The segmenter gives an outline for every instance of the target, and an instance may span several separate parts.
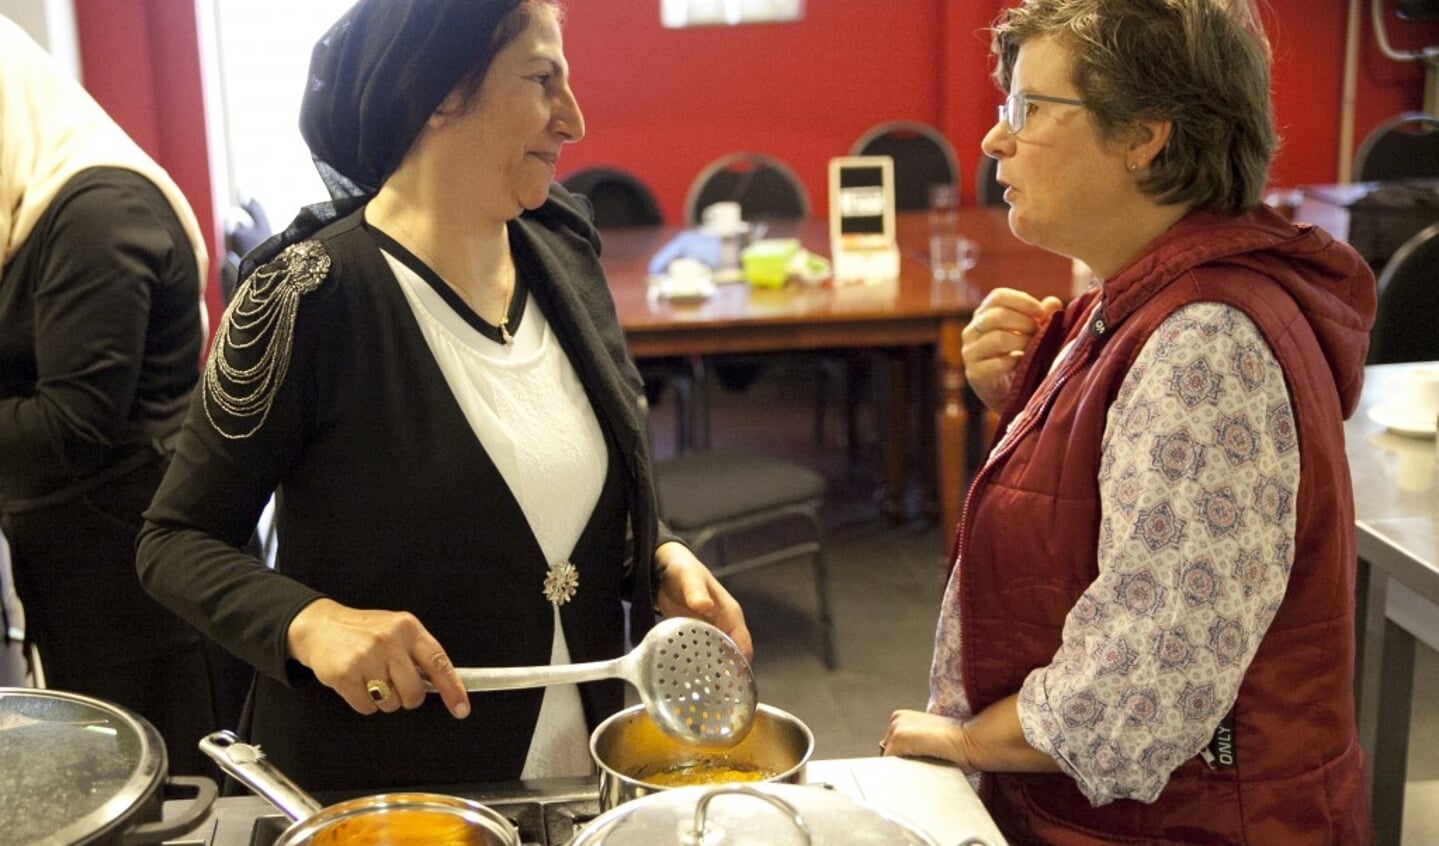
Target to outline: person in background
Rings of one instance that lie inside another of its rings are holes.
[[[1269,49],[1255,10],[1248,0],[1028,0],[1002,13],[994,27],[995,78],[1006,98],[982,148],[997,161],[1012,230],[1022,240],[1086,262],[1099,284],[1067,305],[1004,288],[985,296],[962,337],[969,384],[1000,417],[999,433],[970,489],[937,631],[927,711],[895,711],[882,744],[886,754],[944,758],[979,776],[981,797],[1011,843],[1363,844],[1372,839],[1353,704],[1355,536],[1342,422],[1356,407],[1375,304],[1374,277],[1356,252],[1317,228],[1289,223],[1260,202],[1277,141],[1271,108]]]
[[[662,614],[698,616],[726,631],[748,655],[753,649],[740,607],[686,547],[670,538],[656,518],[640,379],[625,349],[586,210],[553,179],[562,148],[585,134],[560,36],[561,11],[553,0],[360,0],[316,43],[299,123],[334,201],[304,210],[290,227],[248,256],[166,477],[147,514],[136,566],[149,592],[259,670],[240,733],[306,789],[365,789],[589,774],[588,732],[624,704],[621,681],[467,695],[453,667],[555,664],[616,658]],[[277,489],[278,554],[273,571],[241,549],[269,495]]]
[[[205,647],[197,632],[142,592],[134,571],[134,546],[143,511],[158,485],[198,377],[205,332],[201,294],[209,263],[195,216],[173,180],[17,24],[0,16],[0,333],[0,526],[10,544],[16,589],[25,613],[27,639],[36,645],[46,687],[87,695],[130,708],[155,725],[166,744],[172,772],[208,771],[195,742],[214,727],[215,714]]]

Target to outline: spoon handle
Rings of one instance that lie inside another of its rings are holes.
[[[524,667],[459,668],[455,670],[469,692],[521,689],[593,681],[610,678],[623,677],[622,666],[623,658],[616,659],[563,665]],[[427,684],[428,689],[433,691],[433,687]]]

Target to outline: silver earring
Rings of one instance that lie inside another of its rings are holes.
[[[1132,161],[1127,164],[1128,171],[1132,172],[1137,172],[1140,165],[1136,162]]]

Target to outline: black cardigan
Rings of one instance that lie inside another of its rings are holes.
[[[168,474],[147,516],[138,556],[142,582],[154,596],[260,670],[242,731],[303,786],[317,790],[494,781],[519,777],[543,690],[475,694],[469,719],[454,721],[435,696],[417,711],[362,717],[286,655],[285,633],[296,612],[321,595],[352,606],[412,611],[462,667],[548,664],[552,632],[550,607],[542,592],[546,563],[520,507],[469,427],[371,233],[363,226],[361,209],[316,233],[332,264],[319,286],[299,295],[290,365],[263,425],[244,438],[256,420],[237,420],[220,410],[210,384],[197,393]],[[517,268],[586,387],[609,446],[610,468],[605,493],[572,558],[580,574],[580,591],[561,611],[573,661],[613,658],[625,649],[622,599],[631,599],[631,633],[636,639],[653,624],[652,558],[660,536],[650,475],[641,380],[628,355],[598,259],[598,237],[572,197],[557,185],[545,206],[514,221],[509,230]],[[218,355],[242,364],[254,359],[239,316],[258,299],[255,278],[285,267],[287,252],[248,278],[226,317],[230,346],[211,352],[210,376]],[[241,550],[272,490],[278,486],[279,557],[273,573]],[[590,726],[622,705],[622,685],[607,681],[581,687]]]

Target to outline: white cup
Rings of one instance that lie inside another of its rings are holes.
[[[1401,413],[1406,420],[1421,423],[1427,426],[1434,425],[1439,419],[1439,367],[1431,366],[1416,366],[1403,371],[1397,389],[1394,407],[1395,411]]]
[[[739,202],[723,201],[707,206],[701,213],[702,225],[704,229],[723,235],[734,234],[741,230],[742,212]]]
[[[977,245],[960,234],[948,232],[931,232],[929,253],[933,280],[937,283],[959,283],[963,281],[966,272],[976,264],[978,250]]]
[[[1398,488],[1403,491],[1422,493],[1430,490],[1435,484],[1435,448],[1425,440],[1390,435],[1386,434],[1388,450],[1396,453],[1395,468],[1395,477]]]

